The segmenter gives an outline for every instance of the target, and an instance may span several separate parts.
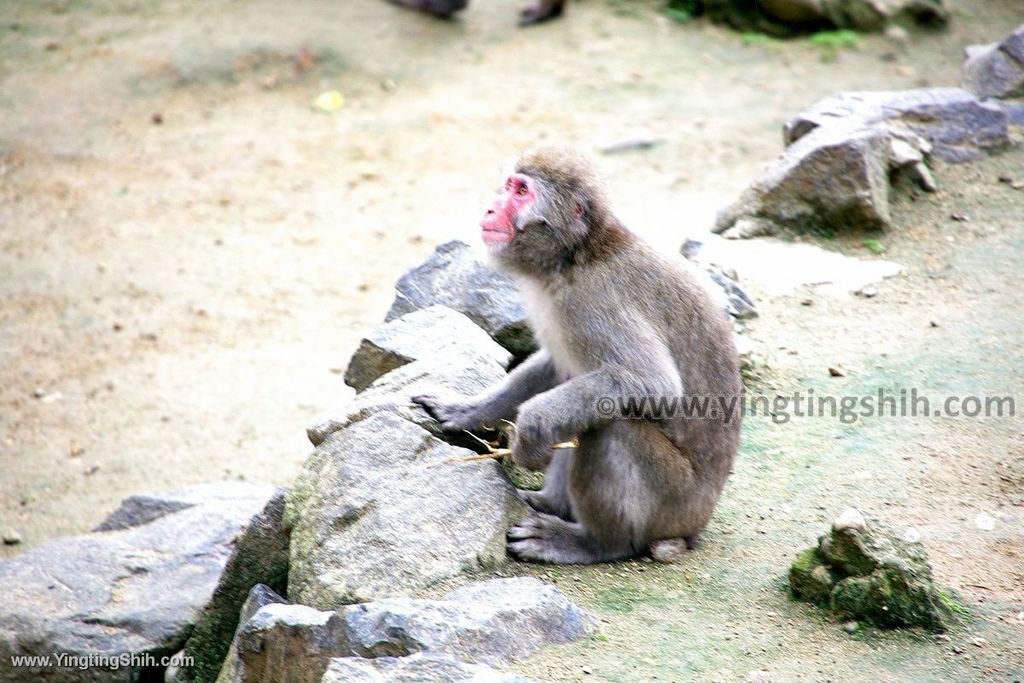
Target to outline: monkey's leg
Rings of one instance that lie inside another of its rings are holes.
[[[509,531],[509,551],[519,559],[555,563],[591,563],[616,560],[643,554],[653,540],[684,537],[694,534],[703,526],[705,505],[689,460],[674,447],[655,424],[650,422],[616,421],[604,428],[583,434],[569,473],[569,491],[575,523],[539,513],[533,513]]]
[[[446,18],[468,6],[468,0],[388,0],[393,4],[411,8],[425,12],[439,17]]]
[[[520,495],[536,511],[553,515],[569,521],[575,521],[572,514],[568,491],[568,478],[572,460],[576,449],[572,448],[554,449],[552,460],[545,473],[543,488],[539,491],[520,490]]]
[[[538,23],[561,15],[564,5],[565,0],[540,0],[534,5],[521,11],[519,24],[522,26]]]

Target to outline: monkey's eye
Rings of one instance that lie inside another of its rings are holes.
[[[520,183],[517,189],[517,194],[520,195],[526,195],[528,191],[528,186],[524,183]]]

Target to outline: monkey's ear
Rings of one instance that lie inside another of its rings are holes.
[[[576,219],[582,219],[586,214],[588,210],[587,202],[581,198],[576,198],[574,210],[574,215]]]

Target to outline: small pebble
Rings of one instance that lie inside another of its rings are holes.
[[[45,390],[37,387],[33,392],[33,396],[38,399],[39,399],[43,398],[46,394]]]
[[[859,629],[859,625],[857,621],[850,621],[843,624],[843,629],[846,633],[851,634],[855,634]]]
[[[952,220],[959,222],[967,222],[971,219],[965,214],[957,212],[950,215]]]
[[[836,367],[828,367],[828,371],[831,377],[844,377],[846,373],[842,370]]]
[[[865,298],[875,298],[878,294],[878,290],[871,286],[867,286],[860,289],[856,290],[855,295]]]
[[[813,305],[813,300],[811,299],[804,299],[800,302],[802,306],[809,306]]]
[[[930,327],[934,328],[938,328],[940,326],[938,322],[934,320],[930,320],[929,323]]]
[[[589,675],[593,673],[593,672],[592,668],[588,666],[583,666],[582,671],[585,675]]]
[[[978,637],[971,640],[972,644],[977,647],[980,648],[984,647],[987,643],[986,638]]]
[[[164,120],[163,115],[159,112],[155,112],[150,116],[151,123],[155,125],[159,125],[163,124]]]
[[[22,536],[16,530],[10,529],[3,534],[2,540],[4,545],[19,545],[22,541]]]

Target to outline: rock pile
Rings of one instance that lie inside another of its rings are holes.
[[[568,601],[557,588],[531,578],[485,580],[456,590],[441,600],[394,598],[343,607],[333,613],[273,600],[253,611],[253,605],[266,601],[266,588],[257,588],[244,614],[219,683],[273,683],[284,680],[300,683],[342,680],[398,680],[463,681],[468,676],[491,676],[485,680],[525,680],[490,669],[527,656],[543,645],[571,642],[585,636],[594,629],[594,618]]]
[[[877,522],[868,523],[859,511],[850,508],[834,521],[829,533],[820,537],[818,545],[799,554],[792,564],[789,575],[790,588],[795,598],[821,606],[844,618],[860,620],[883,627],[920,626],[933,631],[944,631],[952,622],[954,600],[934,586],[925,549],[915,535],[905,534],[900,537]]]
[[[805,230],[884,229],[891,226],[889,198],[893,182],[902,176],[926,191],[934,191],[937,185],[926,162],[932,157],[953,163],[967,161],[1010,146],[1011,113],[999,103],[979,100],[975,95],[958,88],[936,88],[905,91],[840,93],[819,102],[789,121],[784,128],[785,152],[756,178],[734,203],[719,214],[713,232],[735,239],[772,234],[781,229]]]

